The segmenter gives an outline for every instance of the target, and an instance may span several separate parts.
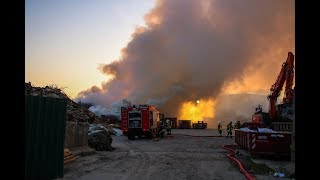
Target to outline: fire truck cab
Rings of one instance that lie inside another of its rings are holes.
[[[121,128],[123,132],[123,133],[126,137],[127,135],[129,140],[134,140],[137,135],[139,138],[143,136],[150,138],[152,138],[158,135],[159,128],[160,124],[160,121],[159,112],[155,106],[149,105],[131,105],[133,106],[121,107]]]

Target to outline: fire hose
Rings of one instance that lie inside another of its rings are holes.
[[[245,170],[240,161],[233,157],[236,153],[236,151],[228,147],[236,146],[238,145],[224,145],[223,148],[233,152],[233,154],[229,154],[227,155],[228,157],[229,158],[237,163],[240,168],[240,172],[243,173],[248,180],[255,180],[255,178],[249,173]],[[199,136],[187,135],[185,136],[198,137],[222,137],[220,136]]]
[[[236,162],[240,168],[240,172],[242,172],[245,176],[246,178],[250,180],[254,180],[254,177],[244,169],[240,161],[233,157],[236,153],[236,151],[228,147],[237,146],[235,145],[224,145],[223,148],[233,152],[233,154],[229,154],[227,155],[228,157],[229,158]]]

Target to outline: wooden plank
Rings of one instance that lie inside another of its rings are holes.
[[[67,153],[71,151],[67,148],[64,148],[64,153]]]
[[[64,158],[73,157],[75,157],[75,155],[71,154],[69,156],[65,156]]]
[[[74,157],[72,158],[71,158],[67,160],[64,161],[64,164],[67,164],[74,161],[75,160],[77,159]]]
[[[64,157],[71,155],[73,154],[71,153],[66,153],[65,152]]]
[[[71,159],[76,159],[76,157],[72,156],[73,157],[69,157],[65,159],[63,160],[66,161],[67,161]]]
[[[71,153],[66,153],[68,154],[64,154],[64,157],[72,155],[75,155]]]
[[[76,160],[76,158],[74,154],[72,154],[68,148],[65,148],[64,151],[64,165],[72,162],[75,160]]]

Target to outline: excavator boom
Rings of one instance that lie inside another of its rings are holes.
[[[293,89],[292,89],[294,74],[294,55],[290,52],[289,51],[287,59],[282,65],[281,71],[280,72],[275,83],[271,86],[270,93],[268,97],[270,103],[269,112],[269,116],[273,119],[275,119],[277,115],[276,104],[278,96],[279,96],[283,86],[286,81],[285,91],[285,95],[283,99],[283,104],[293,103],[292,102],[293,98]]]

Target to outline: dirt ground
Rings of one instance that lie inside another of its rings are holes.
[[[230,180],[235,179],[239,180],[246,179],[239,169],[226,155],[232,152],[222,148],[223,145],[232,144],[236,144],[234,139],[222,137],[191,137],[194,136],[207,136],[218,135],[217,131],[208,129],[203,130],[193,129],[172,129],[172,136],[165,136],[164,138],[144,139],[128,140],[126,136],[113,136],[113,141],[112,146],[116,149],[112,151],[96,151],[96,153],[85,156],[78,157],[74,162],[65,165],[64,178],[59,179],[70,180],[76,179],[83,180],[124,180],[128,179],[133,180],[141,180],[145,179],[160,180],[202,180],[214,180],[225,179]],[[287,160],[266,160],[256,159],[252,162],[262,164],[269,168],[270,172],[259,173],[255,172],[251,172],[256,179],[279,179],[278,177],[274,177],[273,173],[281,170],[287,173],[285,178],[280,179],[289,179],[289,173],[295,172],[294,163]]]

